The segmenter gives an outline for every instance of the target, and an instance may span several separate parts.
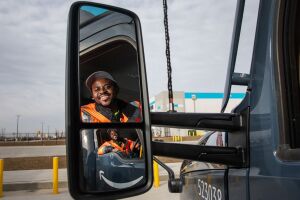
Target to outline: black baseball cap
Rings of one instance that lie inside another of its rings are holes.
[[[105,71],[97,71],[93,73],[86,79],[86,85],[91,91],[92,83],[97,79],[107,79],[112,81],[118,86],[116,81],[112,76],[112,75]]]

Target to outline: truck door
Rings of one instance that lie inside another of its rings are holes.
[[[299,199],[300,194],[299,190],[300,182],[299,176],[300,164],[299,116],[300,110],[299,101],[299,96],[300,92],[299,87],[299,37],[300,3],[297,1],[277,1],[268,0],[260,2],[257,25],[257,28],[250,75],[250,83],[248,89],[249,121],[248,134],[246,141],[249,156],[248,167],[241,169],[228,168],[228,193],[229,199]],[[228,144],[230,146],[230,139],[235,137],[229,133]],[[237,110],[241,109],[240,105]]]
[[[299,110],[299,41],[300,1],[262,1],[260,10],[264,14],[259,17],[257,36],[254,51],[252,74],[253,78],[251,100],[250,123],[250,158],[249,185],[249,199],[299,199],[300,193],[300,169]]]

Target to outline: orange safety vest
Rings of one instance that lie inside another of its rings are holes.
[[[113,148],[119,150],[117,151],[125,152],[127,154],[131,151],[132,151],[134,147],[133,146],[133,141],[132,141],[128,139],[126,139],[126,144],[122,143],[122,145],[120,146],[112,140],[108,141],[107,141],[100,146],[98,150],[98,155],[103,155],[105,152],[104,153],[105,147],[109,146],[112,146]]]
[[[96,103],[92,103],[82,106],[81,107],[81,116],[83,120],[83,116],[84,112],[89,114],[90,118],[90,122],[99,123],[109,123],[112,121],[110,120],[96,110]],[[120,121],[123,123],[128,121],[128,118],[123,112],[120,118]]]

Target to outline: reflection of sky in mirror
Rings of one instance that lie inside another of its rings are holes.
[[[66,37],[68,11],[73,0],[68,1],[54,0],[30,0],[22,3],[18,0],[0,0],[0,44],[1,48],[0,53],[1,66],[0,71],[0,92],[1,96],[0,113],[0,135],[3,127],[6,132],[16,132],[16,115],[20,114],[19,129],[21,133],[36,132],[43,127],[44,132],[53,132],[64,129],[64,100]],[[173,72],[173,91],[204,92],[223,92],[227,68],[234,15],[237,0],[216,0],[212,1],[204,0],[198,0],[180,1],[168,0],[171,58]],[[163,12],[162,1],[146,0],[142,1],[132,0],[103,0],[101,3],[129,9],[136,13],[139,17],[141,22],[150,97],[162,91],[167,91],[167,76],[165,50],[165,39],[163,21]],[[246,1],[245,13],[244,17],[245,21],[242,27],[241,40],[237,61],[238,72],[248,72],[251,59],[258,4],[258,0]],[[96,14],[100,14],[100,10],[91,10]]]
[[[88,12],[94,15],[95,16],[101,15],[102,14],[108,11],[109,10],[93,6],[81,6],[80,9]]]
[[[106,9],[101,8],[93,6],[81,6],[80,9],[80,25],[81,25],[97,17],[103,15],[101,14],[105,15],[106,11],[107,12],[109,11]]]

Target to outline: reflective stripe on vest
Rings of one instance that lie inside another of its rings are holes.
[[[91,119],[91,122],[100,123],[109,123],[112,121],[110,120],[96,110],[96,104],[94,103],[90,103],[90,104],[82,106],[81,109],[82,114],[85,113],[89,114]],[[120,117],[120,121],[123,123],[128,121],[128,117],[124,114],[122,112],[122,116]]]

